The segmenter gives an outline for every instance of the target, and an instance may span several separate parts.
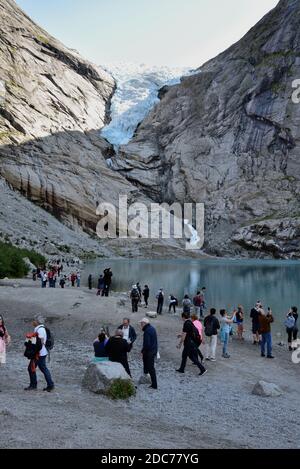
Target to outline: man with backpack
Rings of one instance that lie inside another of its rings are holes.
[[[139,291],[137,287],[137,285],[133,285],[132,288],[130,295],[130,297],[132,304],[132,311],[133,313],[138,312],[138,305],[140,301],[140,295]]]
[[[199,362],[198,355],[198,348],[201,343],[201,338],[198,329],[194,325],[187,312],[182,312],[182,319],[184,322],[183,329],[182,333],[177,336],[181,339],[177,347],[179,350],[183,344],[184,346],[182,354],[182,359],[180,368],[175,371],[180,373],[184,373],[186,364],[188,357],[199,368],[200,372],[200,376],[203,376],[207,371],[203,365]]]
[[[164,302],[164,294],[163,289],[160,289],[156,297],[157,301],[158,301],[157,308],[157,314],[161,315],[162,313]]]
[[[49,329],[44,326],[44,321],[41,316],[37,316],[33,321],[34,333],[27,337],[25,344],[26,349],[24,354],[30,361],[28,369],[30,380],[30,385],[23,390],[32,391],[37,389],[37,383],[36,368],[38,367],[43,374],[45,378],[47,385],[43,390],[49,392],[53,391],[54,385],[50,372],[46,365],[46,359],[50,350],[53,348],[53,337]]]
[[[216,312],[216,308],[211,308],[209,315],[205,317],[204,322],[204,331],[207,338],[206,345],[206,360],[212,361],[216,361],[216,354],[217,340],[218,330],[220,329],[220,325],[219,321],[215,316]]]

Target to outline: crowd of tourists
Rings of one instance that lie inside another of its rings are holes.
[[[206,288],[203,287],[196,292],[195,296],[191,298],[186,294],[180,303],[172,293],[168,297],[167,306],[164,310],[165,294],[163,287],[154,295],[157,302],[156,315],[175,313],[181,302],[181,317],[183,324],[182,330],[177,335],[179,340],[177,348],[182,350],[181,364],[176,371],[184,374],[188,358],[197,367],[201,376],[207,373],[206,362],[217,360],[216,356],[218,337],[222,344],[222,358],[230,359],[229,349],[230,339],[235,329],[237,340],[244,341],[244,324],[246,315],[243,306],[239,305],[231,312],[221,308],[218,315],[215,308],[207,309]],[[52,333],[45,325],[45,320],[39,315],[33,319],[33,331],[26,334],[24,355],[29,361],[28,367],[29,385],[25,387],[25,391],[35,391],[37,387],[37,368],[41,371],[47,383],[43,391],[52,392],[55,386],[46,362],[54,345],[54,338]],[[130,323],[130,318],[125,317],[122,324],[118,326],[114,334],[110,335],[108,330],[102,329],[93,344],[95,359],[100,361],[107,360],[121,363],[128,375],[132,376],[127,355],[132,352],[138,334]],[[271,328],[275,318],[270,307],[265,309],[261,301],[257,301],[255,305],[251,310],[249,317],[252,323],[253,345],[260,346],[260,355],[269,359],[273,359],[272,333]],[[150,322],[149,318],[145,317],[139,322],[143,335],[143,343],[141,351],[143,363],[143,370],[145,375],[150,375],[151,381],[151,388],[158,389],[155,365],[155,360],[159,357],[157,331]],[[298,311],[297,306],[291,307],[284,320],[287,335],[289,351],[293,351],[297,346],[298,328]],[[40,279],[43,288],[47,282],[50,288],[54,288],[58,278],[62,281],[64,265],[58,260],[49,270],[37,269],[35,273],[35,280]],[[142,288],[139,282],[132,286],[130,294],[132,313],[136,313],[141,306],[149,308],[150,289],[147,284]],[[12,341],[5,324],[3,316],[0,315],[0,367],[6,363],[6,349]],[[113,274],[110,268],[106,268],[99,277],[97,285],[97,296],[108,296],[111,288]],[[70,285],[80,287],[80,271],[70,275]],[[90,290],[94,287],[91,274],[88,279],[88,286]]]

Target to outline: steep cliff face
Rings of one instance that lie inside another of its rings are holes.
[[[145,193],[157,201],[204,202],[206,207],[206,251],[218,255],[300,257],[300,105],[292,101],[292,82],[300,77],[300,2],[296,0],[281,0],[276,8],[267,15],[237,43],[199,69],[199,73],[183,79],[181,84],[170,88],[162,97],[161,101],[139,126],[131,142],[121,148],[120,154],[115,163],[119,171]]]
[[[131,193],[133,187],[125,179],[107,168],[105,157],[111,153],[111,146],[103,139],[99,139],[99,131],[108,120],[108,113],[111,97],[115,87],[115,82],[106,72],[85,60],[77,53],[68,49],[31,21],[17,6],[13,0],[0,0],[0,81],[2,85],[0,108],[0,174],[13,188],[18,190],[29,199],[52,213],[61,220],[74,226],[79,225],[85,229],[93,229],[97,221],[95,210],[98,203],[103,200],[116,201],[119,192]]]

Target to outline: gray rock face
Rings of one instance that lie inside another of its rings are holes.
[[[252,394],[257,395],[263,397],[278,397],[282,395],[282,391],[276,384],[272,383],[268,383],[264,381],[260,381],[258,382],[257,382],[253,389]]]
[[[82,382],[82,386],[95,393],[100,394],[105,394],[114,380],[119,379],[127,380],[131,380],[130,376],[126,372],[124,368],[121,364],[108,361],[105,362],[93,363],[89,365],[86,371]]]
[[[139,126],[133,139],[128,145],[121,147],[120,154],[114,163],[115,167],[147,195],[157,201],[203,202],[206,208],[205,251],[211,254],[285,258],[299,257],[300,171],[300,105],[292,102],[293,80],[300,78],[300,2],[296,0],[281,0],[276,8],[267,15],[237,43],[199,69],[197,74],[183,79],[180,85],[174,86],[162,93],[160,102]]]
[[[122,177],[107,168],[105,158],[110,155],[111,147],[104,139],[99,138],[99,131],[108,120],[110,101],[116,83],[106,72],[85,60],[77,53],[68,49],[29,19],[12,0],[0,0],[0,81],[5,90],[0,103],[0,175],[15,189],[30,200],[53,214],[68,225],[79,230],[94,231],[97,222],[96,207],[101,201],[117,202],[119,192],[129,195],[137,190]]]

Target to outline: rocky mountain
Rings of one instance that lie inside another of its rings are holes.
[[[147,255],[147,249],[152,253],[156,244],[159,252],[166,245],[166,241],[154,243],[141,242],[137,248],[136,243],[112,241],[105,243],[96,237],[95,228],[100,216],[96,215],[96,208],[100,202],[110,202],[117,206],[119,194],[127,195],[130,203],[137,201],[150,201],[121,175],[108,168],[106,160],[113,152],[112,146],[100,135],[100,130],[109,122],[111,99],[116,86],[113,78],[102,69],[85,60],[77,52],[67,48],[34,23],[12,0],[0,0],[0,186],[1,190],[0,237],[21,245],[32,244],[37,248],[52,254],[66,244],[77,253],[81,250],[97,252],[104,254],[131,254],[131,248],[136,255]],[[70,231],[66,230],[64,225],[77,232],[72,243]],[[96,239],[89,242],[83,231],[92,235]],[[18,191],[27,201],[18,195],[13,192]],[[48,216],[41,208],[56,218]],[[56,220],[65,223],[60,225]]]
[[[217,255],[257,257],[300,258],[300,105],[292,101],[293,81],[300,78],[300,2],[296,0],[281,0],[275,9],[270,12],[237,43],[199,69],[197,74],[184,78],[181,83],[162,93],[161,100],[139,126],[133,139],[126,145],[121,146],[114,164],[123,175],[146,195],[159,202],[204,202],[206,209],[206,252]]]

